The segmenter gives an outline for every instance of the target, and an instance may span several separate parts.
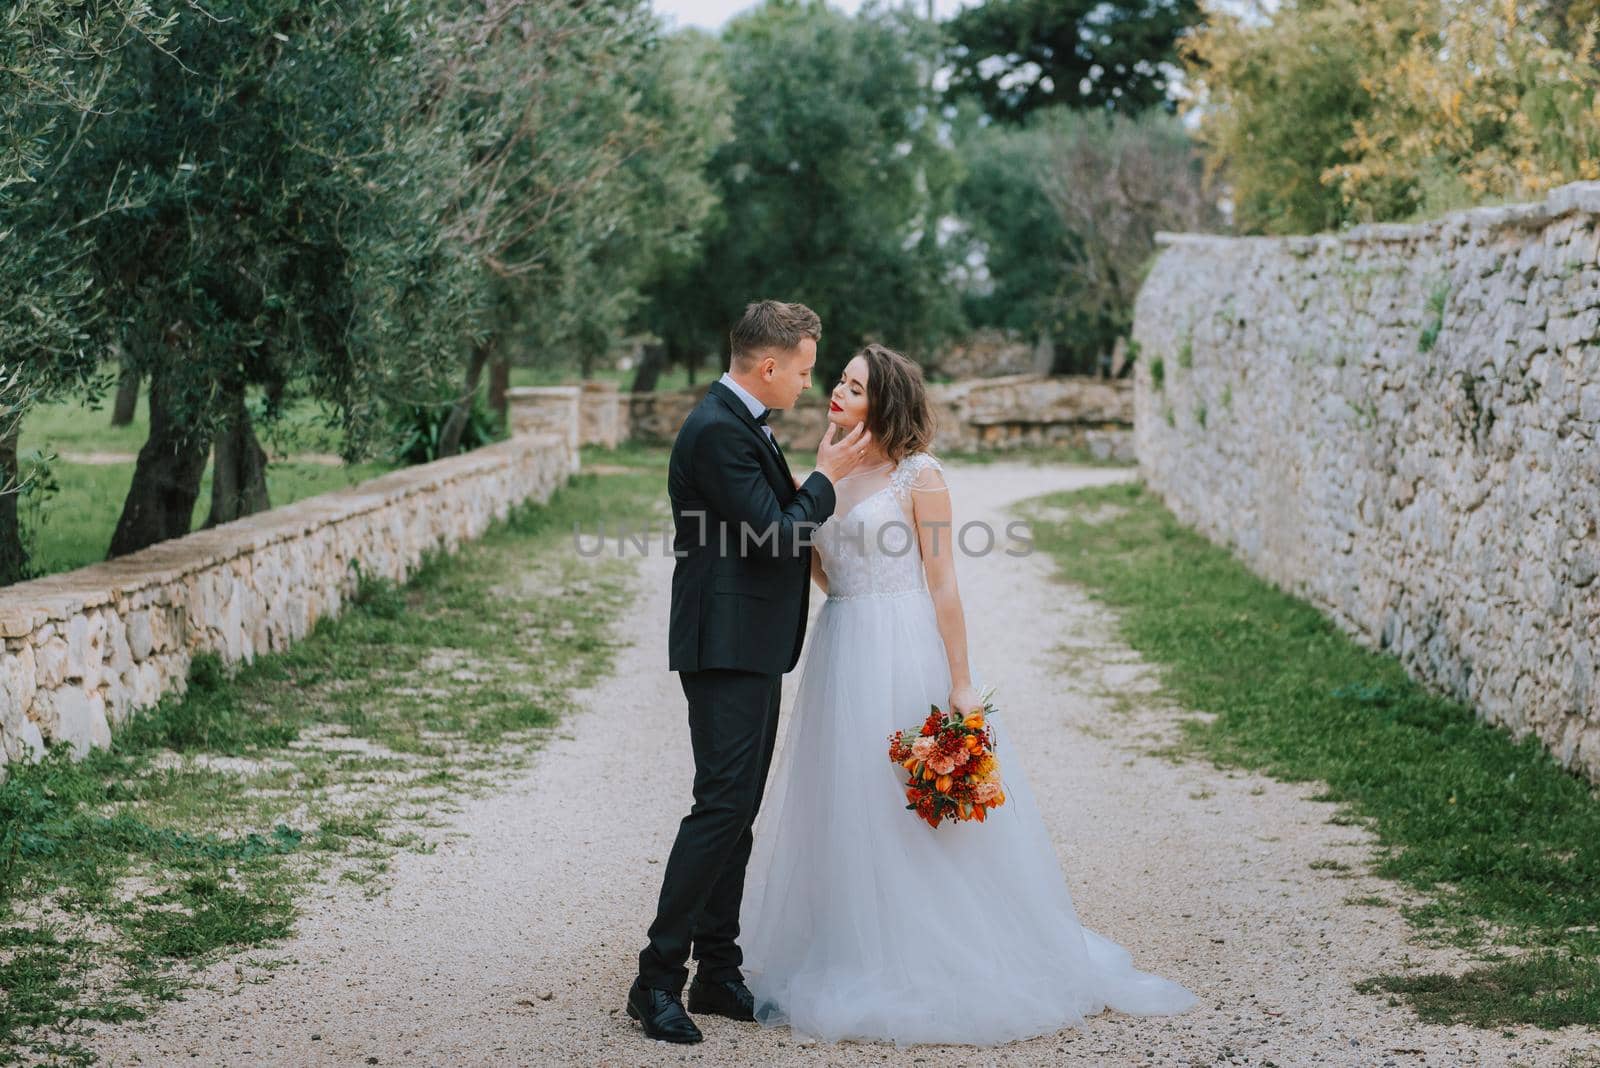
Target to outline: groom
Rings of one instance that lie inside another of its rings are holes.
[[[833,513],[833,482],[857,466],[871,437],[860,425],[840,440],[832,427],[818,448],[815,471],[798,484],[765,421],[772,410],[789,409],[809,386],[822,324],[815,312],[799,304],[763,301],[750,304],[731,333],[731,366],[682,423],[671,453],[668,482],[675,532],[669,635],[669,669],[678,672],[686,698],[695,769],[693,810],[683,819],[665,869],[657,911],[626,1008],[650,1038],[679,1043],[696,1043],[703,1037],[680,1000],[691,949],[699,965],[689,991],[689,1010],[753,1021],[754,1001],[740,974],[739,911],[755,819],[776,739],[781,679],[798,662],[808,615],[810,533]]]

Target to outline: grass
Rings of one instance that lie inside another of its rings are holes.
[[[1426,307],[1428,315],[1418,340],[1418,351],[1425,354],[1433,349],[1442,330],[1443,320],[1450,292],[1448,280],[1439,280],[1429,294]]]
[[[580,558],[569,540],[575,522],[638,517],[661,499],[665,453],[640,450],[598,455],[624,473],[578,476],[543,506],[526,506],[454,556],[430,558],[407,585],[364,580],[346,611],[288,650],[228,671],[212,657],[194,661],[188,692],[134,717],[115,734],[113,747],[74,763],[60,747],[38,765],[15,767],[0,787],[0,1064],[91,1063],[80,1032],[93,1023],[135,1020],[200,980],[207,965],[233,957],[241,983],[261,981],[283,962],[270,948],[292,932],[299,902],[312,884],[344,886],[348,893],[380,894],[397,850],[430,850],[437,844],[439,821],[463,796],[490,788],[527,762],[572,703],[572,692],[610,671],[614,629],[628,602],[634,557]]]
[[[133,423],[126,427],[111,427],[108,409],[72,401],[40,406],[30,411],[23,423],[19,452],[25,473],[30,461],[55,456],[20,500],[24,527],[31,544],[31,570],[41,576],[86,566],[104,559],[132,479],[133,462],[83,462],[137,453],[148,434],[148,405],[142,396]],[[332,447],[321,426],[322,416],[312,405],[300,405],[287,416],[282,427],[262,444],[273,458],[267,476],[270,500],[276,507],[358,483],[394,468],[390,463],[335,465],[292,457]],[[208,466],[197,498],[192,525],[199,530],[210,511],[211,470]]]
[[[1406,1000],[1424,1020],[1481,1026],[1600,1024],[1600,803],[1591,785],[1561,768],[1531,737],[1520,742],[1475,718],[1471,708],[1432,693],[1408,677],[1394,657],[1361,648],[1311,606],[1259,580],[1229,554],[1181,525],[1139,485],[1122,484],[1038,498],[1030,507],[1036,544],[1054,557],[1062,580],[1081,585],[1117,612],[1125,641],[1161,669],[1165,687],[1182,705],[1215,715],[1185,721],[1179,752],[1265,772],[1283,780],[1325,783],[1323,799],[1338,803],[1340,822],[1360,821],[1374,832],[1380,853],[1376,873],[1422,892],[1427,903],[1405,911],[1420,937],[1470,949],[1478,962],[1463,974],[1373,976],[1361,989]],[[1113,523],[1084,519],[1109,505],[1126,511]]]
[[[125,427],[111,427],[109,403],[90,404],[77,399],[34,407],[24,421],[18,449],[25,471],[31,461],[54,456],[21,499],[24,530],[31,547],[30,567],[34,575],[55,574],[103,561],[133,476],[133,461],[108,462],[113,456],[135,456],[148,435],[148,399],[142,392],[132,423]],[[304,400],[292,406],[279,423],[264,431],[263,445],[272,459],[267,476],[270,500],[276,507],[359,483],[396,467],[384,461],[342,466],[324,461],[340,447],[336,433],[330,429],[327,411]],[[569,368],[512,368],[512,386],[567,384],[577,381],[577,372]],[[209,513],[212,475],[208,465],[196,503],[191,528],[200,529]],[[661,376],[659,390],[684,389],[689,384],[681,366]],[[628,386],[633,373],[608,368],[597,370],[595,377]],[[324,462],[304,458],[311,453],[323,454]]]
[[[1104,467],[1127,467],[1132,465],[1129,461],[1096,457],[1087,448],[1060,444],[1044,446],[1029,446],[1000,450],[940,450],[937,455],[944,461],[966,464],[990,464],[1000,462],[1026,463],[1033,466],[1063,464]]]
[[[53,482],[58,488],[39,504],[24,497],[24,516],[34,533],[31,566],[36,574],[52,574],[85,566],[104,559],[132,478],[133,464],[87,464],[57,461],[50,465]],[[368,480],[393,468],[389,464],[337,466],[297,461],[283,461],[270,465],[267,476],[270,500],[276,507]],[[192,524],[194,530],[202,528],[210,509],[211,473],[209,468],[203,477]]]

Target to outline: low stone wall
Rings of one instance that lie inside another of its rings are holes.
[[[625,397],[628,411],[628,435],[631,440],[653,444],[666,444],[672,441],[683,421],[709,388],[707,384],[683,390],[626,393]],[[777,434],[777,416],[771,424]]]
[[[109,742],[111,729],[169,692],[182,692],[193,655],[212,651],[231,663],[280,650],[308,633],[319,618],[336,614],[357,583],[356,563],[363,574],[402,581],[430,549],[454,550],[525,500],[543,501],[566,480],[577,459],[569,434],[521,437],[438,462],[400,470],[370,481],[159,544],[116,560],[0,589],[0,763],[37,755],[45,744],[67,743],[80,752]]]
[[[507,390],[508,422],[512,435],[557,434],[567,437],[573,450],[574,470],[577,469],[577,448],[583,444],[613,448],[629,437],[629,394],[620,393],[615,383],[589,379],[578,385],[544,387],[520,387]]]
[[[629,415],[626,399],[615,383],[589,379],[581,384],[579,399],[579,436],[581,444],[613,448],[629,437]]]
[[[1086,448],[1099,457],[1133,460],[1133,387],[1131,381],[1084,377],[1027,374],[928,385],[937,420],[936,449],[977,451],[1064,444]],[[634,440],[669,443],[687,414],[705,393],[709,385],[689,390],[628,395],[629,431]],[[821,398],[811,397],[802,408],[773,414],[770,424],[786,450],[815,450],[827,426],[827,409]]]
[[[1052,376],[1026,374],[930,386],[930,395],[939,408],[939,448],[982,451],[1038,446],[1067,445],[1083,448],[1103,459],[1133,460],[1133,383],[1127,379],[1118,380],[1081,376]]]
[[[1336,236],[1234,239],[1169,235],[1136,304],[1136,439],[1142,477],[1180,519],[1232,550],[1257,573],[1314,604],[1362,642],[1394,652],[1412,674],[1522,736],[1532,732],[1565,764],[1600,780],[1600,535],[1600,182],[1557,189],[1544,203],[1472,210],[1417,226],[1367,226]]]
[[[991,329],[980,329],[935,353],[929,363],[943,377],[959,380],[987,377],[1024,374],[1049,371],[1052,353],[1042,350],[1039,344],[1027,341],[1014,332]]]
[[[520,387],[507,390],[508,429],[512,437],[551,435],[561,437],[568,452],[572,471],[577,472],[579,465],[579,446],[586,443],[583,436],[582,405],[583,390],[576,386]]]

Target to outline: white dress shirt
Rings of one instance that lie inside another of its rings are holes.
[[[732,377],[730,373],[725,372],[719,381],[735,393],[745,404],[753,417],[759,417],[768,409],[765,405],[751,394]],[[776,450],[776,444],[772,429],[769,425],[764,423],[760,426]]]

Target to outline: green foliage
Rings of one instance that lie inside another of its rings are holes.
[[[1363,83],[1392,58],[1396,38],[1415,15],[1409,0],[1357,3],[1352,0],[1288,0],[1270,15],[1242,14],[1221,5],[1208,5],[1205,25],[1182,44],[1188,77],[1202,87],[1199,136],[1207,148],[1210,169],[1223,175],[1233,192],[1235,224],[1246,233],[1302,233],[1338,228],[1356,217],[1324,175],[1354,158],[1348,145],[1357,124],[1371,112],[1371,97]]]
[[[389,458],[396,463],[411,465],[429,462],[441,457],[440,438],[452,406],[448,403],[414,403],[397,406],[394,413],[394,443]],[[490,443],[501,436],[497,416],[486,407],[478,396],[474,395],[466,426],[461,436],[460,449],[469,450]]]
[[[1153,107],[1169,107],[1167,74],[1176,58],[1176,40],[1201,17],[1197,0],[1157,0],[1153,2],[1103,2],[1099,0],[989,0],[960,10],[948,23],[951,95],[975,95],[989,116],[1015,122],[1040,109],[1060,105],[1086,111],[1115,110],[1135,115]]]
[[[21,451],[23,477],[47,456],[49,480],[36,489],[25,480],[19,502],[22,532],[30,548],[30,568],[35,575],[55,574],[102,560],[123,499],[127,495],[133,468],[131,456],[148,433],[148,408],[142,401],[129,427],[110,427],[104,411],[79,401],[63,400],[34,406],[22,424]],[[387,463],[339,465],[326,462],[327,458],[302,455],[326,449],[324,410],[305,403],[289,407],[274,427],[280,434],[270,444],[283,450],[266,473],[273,503],[282,506],[322,493],[342,489],[391,469]],[[202,522],[210,507],[210,475],[202,479],[193,522]],[[121,462],[109,462],[115,453],[129,457]]]
[[[1040,498],[1054,517],[1080,510],[1089,517],[1112,505],[1122,513],[1114,524],[1069,518],[1032,522],[1036,544],[1055,558],[1063,580],[1084,585],[1116,612],[1123,637],[1146,658],[1162,666],[1164,687],[1181,705],[1215,715],[1185,722],[1186,743],[1177,751],[1262,770],[1286,781],[1326,783],[1322,798],[1341,806],[1337,818],[1370,826],[1379,847],[1378,875],[1400,881],[1429,899],[1405,914],[1423,937],[1469,947],[1489,956],[1508,944],[1526,951],[1452,975],[1376,977],[1365,988],[1403,993],[1428,1021],[1553,1026],[1600,1023],[1600,853],[1600,805],[1588,783],[1557,765],[1531,734],[1519,741],[1411,679],[1394,656],[1363,648],[1312,607],[1253,575],[1227,552],[1184,527],[1141,486],[1120,485]]]
[[[111,113],[63,172],[79,195],[74,208],[93,236],[97,282],[118,313],[114,337],[132,366],[168,385],[187,436],[209,441],[228,413],[216,399],[262,385],[274,400],[263,412],[271,420],[297,393],[314,392],[335,407],[352,455],[364,453],[379,427],[377,397],[443,378],[479,307],[471,266],[443,227],[462,159],[445,134],[410,121],[431,87],[416,72],[428,66],[426,0],[371,5],[303,4],[288,0],[225,0],[202,11],[180,3],[166,49],[136,45],[106,94]],[[88,220],[115,174],[141,209]]]
[[[1270,11],[1242,14],[1232,6],[1211,5],[1204,26],[1182,44],[1188,77],[1193,83],[1211,169],[1224,173],[1235,194],[1237,224],[1245,232],[1294,233],[1333,229],[1355,222],[1409,219],[1485,202],[1536,197],[1563,181],[1600,178],[1600,114],[1594,107],[1600,87],[1594,37],[1581,29],[1597,9],[1591,1],[1554,5],[1498,0],[1288,0]]]
[[[1328,177],[1363,217],[1384,218],[1436,215],[1448,210],[1492,201],[1534,199],[1566,181],[1600,179],[1600,59],[1593,30],[1567,34],[1568,23],[1552,19],[1551,5],[1513,0],[1439,0],[1420,6],[1421,30],[1402,41],[1396,61],[1377,68],[1367,84],[1372,94],[1371,114],[1356,124],[1349,146],[1353,159],[1332,169]]]
[[[964,285],[965,308],[972,323],[1016,330],[1029,337],[1044,334],[1081,337],[1094,328],[1083,311],[1069,306],[1072,288],[1067,278],[1068,267],[1079,255],[1079,244],[1046,194],[1045,182],[1056,152],[1040,120],[1022,128],[980,123],[971,115],[958,142],[965,171],[957,192],[956,209],[967,229],[967,236],[982,263],[982,273]]]
[[[696,330],[667,322],[662,328],[678,350],[698,354],[709,341],[722,337],[748,300],[770,297],[804,302],[819,312],[824,326],[817,378],[825,382],[869,335],[916,353],[959,325],[959,313],[946,278],[949,256],[935,225],[953,178],[954,156],[938,139],[935,96],[919,56],[931,55],[935,43],[926,24],[903,13],[869,9],[851,18],[821,4],[774,1],[730,22],[721,40],[722,73],[734,96],[733,139],[717,150],[709,167],[722,201],[701,257],[666,288],[695,310]]]
[[[11,434],[28,406],[90,381],[97,361],[91,329],[106,317],[84,259],[92,245],[75,218],[61,214],[58,204],[78,193],[72,176],[62,173],[112,107],[106,85],[119,74],[127,53],[137,46],[160,46],[172,28],[172,16],[159,17],[144,0],[107,0],[88,6],[70,0],[21,0],[0,14],[0,439]],[[118,198],[116,184],[102,181],[94,211],[118,211],[130,206]]]
[[[315,399],[334,447],[350,460],[384,455],[392,443],[391,410],[449,394],[468,358],[527,351],[550,363],[604,353],[640,306],[642,285],[696,250],[698,229],[715,198],[703,164],[728,131],[726,90],[703,76],[705,39],[664,38],[646,0],[598,0],[573,6],[522,0],[493,5],[406,0],[374,5],[288,0],[111,0],[95,5],[29,0],[0,17],[0,281],[0,442],[29,405],[70,392],[99,397],[122,366],[145,378],[160,406],[114,544],[118,552],[189,529],[187,500],[213,439],[231,443],[224,502],[264,500],[238,480],[260,480],[254,430],[271,439],[284,415]],[[16,478],[0,454],[0,485]]]
[[[475,5],[460,19],[460,31],[442,48],[441,92],[432,110],[435,121],[457,127],[467,147],[457,221],[491,297],[480,334],[496,352],[526,351],[544,365],[585,363],[606,352],[641,303],[640,288],[668,261],[685,254],[712,202],[702,164],[726,128],[725,103],[715,82],[696,82],[696,44],[665,40],[646,0],[604,0],[573,6],[513,0],[506,15],[488,19]]]
[[[706,238],[720,223],[720,189],[708,167],[713,154],[733,136],[733,97],[727,81],[720,41],[709,35],[688,29],[662,39],[657,60],[645,73],[640,108],[663,131],[657,148],[639,158],[654,171],[643,175],[639,193],[629,200],[641,227],[648,227],[653,240],[625,239],[628,247],[618,248],[617,259],[634,266],[640,292],[631,323],[673,346],[668,362],[688,365],[690,356],[717,349],[727,326],[706,314],[707,295],[693,290],[697,268],[707,254]]]
[[[1203,231],[1221,227],[1214,199],[1203,183],[1199,158],[1180,122],[1156,110],[1137,117],[1076,112],[1060,107],[1035,112],[1022,125],[966,124],[960,143],[967,172],[958,192],[957,207],[968,228],[969,260],[982,260],[984,273],[970,282],[967,308],[971,321],[1051,337],[1057,347],[1056,369],[1094,374],[1108,364],[1115,341],[1130,332],[1134,299],[1155,251],[1154,234],[1160,230]]]
[[[352,560],[351,566],[357,581],[357,587],[351,598],[351,604],[368,615],[379,619],[392,620],[400,618],[406,609],[406,597],[402,586],[392,580],[380,576],[368,575],[361,569],[359,560]],[[429,568],[425,565],[421,570],[425,572]]]
[[[1448,281],[1440,281],[1430,293],[1427,305],[1429,316],[1419,336],[1418,343],[1419,352],[1426,353],[1432,350],[1442,329],[1444,316],[1448,301],[1449,289]]]
[[[1156,357],[1151,363],[1150,367],[1152,380],[1154,388],[1159,391],[1164,388],[1164,360],[1160,357]]]

